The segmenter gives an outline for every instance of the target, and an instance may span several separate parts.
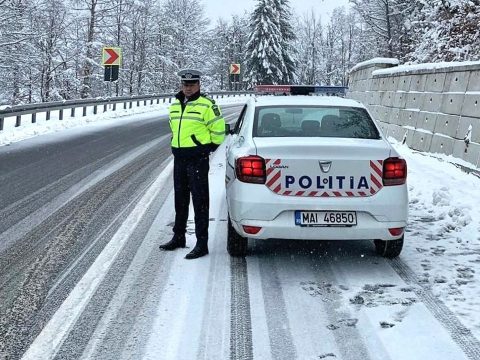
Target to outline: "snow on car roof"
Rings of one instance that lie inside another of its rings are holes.
[[[335,96],[260,96],[250,100],[257,106],[269,106],[282,105],[292,106],[305,105],[309,106],[313,105],[320,106],[327,106],[350,107],[365,108],[365,106],[356,100],[343,98]]]

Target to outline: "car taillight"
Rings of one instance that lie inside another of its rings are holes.
[[[407,165],[405,159],[395,158],[389,158],[384,161],[383,166],[383,185],[385,186],[400,185],[405,184],[407,175]]]
[[[236,164],[236,175],[239,180],[243,182],[250,183],[264,184],[266,180],[266,168],[265,161],[262,157],[258,156],[251,155],[251,156],[242,157],[237,159]]]

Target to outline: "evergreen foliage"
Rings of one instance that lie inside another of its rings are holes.
[[[282,47],[282,35],[279,20],[280,16],[274,0],[259,0],[251,18],[251,34],[247,46],[247,72],[246,81],[252,84],[278,84],[282,82],[283,76],[282,70],[284,69]]]

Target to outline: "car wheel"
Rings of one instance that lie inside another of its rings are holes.
[[[404,236],[403,235],[400,239],[384,241],[385,240],[374,240],[375,247],[378,254],[384,256],[382,257],[390,258],[394,258],[400,255],[401,252],[403,247],[404,240]]]
[[[228,222],[227,245],[227,250],[230,255],[236,257],[242,257],[246,256],[247,252],[248,244],[248,239],[239,235],[233,227],[229,217]]]

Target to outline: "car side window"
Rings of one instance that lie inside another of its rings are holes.
[[[240,131],[246,113],[247,107],[247,105],[245,105],[242,110],[236,123],[233,132],[234,134],[238,134]]]

